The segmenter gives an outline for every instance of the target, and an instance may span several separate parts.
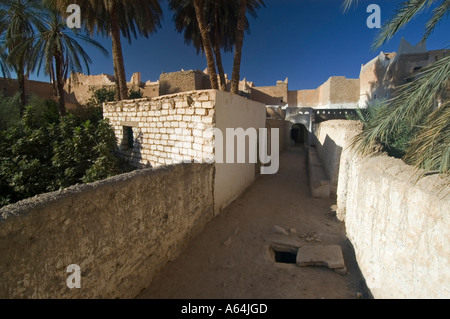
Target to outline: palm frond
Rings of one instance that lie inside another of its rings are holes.
[[[433,32],[442,19],[449,14],[450,4],[450,0],[444,0],[442,3],[433,10],[433,14],[432,16],[428,21],[426,25],[426,30],[424,35],[422,39],[422,41],[426,40]]]
[[[364,131],[357,135],[351,145],[356,148],[360,154],[365,155],[370,154],[380,143],[388,148],[394,144],[397,136],[409,135],[409,139],[413,141],[418,137],[421,145],[435,145],[432,141],[426,139],[437,135],[433,134],[434,126],[438,122],[446,128],[448,134],[448,124],[450,120],[448,113],[448,90],[450,74],[450,54],[423,69],[411,82],[398,87],[392,99],[386,101],[374,118],[365,125]],[[418,148],[417,144],[414,142],[410,145],[404,145],[406,150],[405,158],[409,163],[427,170],[439,170],[443,172],[448,169],[448,163],[443,165],[442,160],[448,159],[444,149],[435,147],[430,150],[426,148]],[[448,141],[444,134],[438,138]],[[439,101],[443,102],[443,106],[437,107]],[[438,120],[436,114],[442,115]],[[444,132],[441,128],[439,132]],[[438,166],[437,161],[441,161]]]
[[[356,3],[357,5],[359,1],[357,0],[344,0],[343,5],[342,3],[343,10],[344,12],[348,12],[351,6]]]
[[[431,6],[431,5],[438,0],[409,0],[400,4],[395,13],[382,27],[379,33],[378,33],[372,46],[372,49],[375,50],[391,39],[397,32],[407,24],[416,16],[421,13],[427,8]]]
[[[405,162],[421,168],[426,172],[431,171],[438,171],[442,174],[449,174],[450,170],[450,102],[448,99],[438,108],[429,115],[417,134],[410,144],[408,149],[404,158]]]

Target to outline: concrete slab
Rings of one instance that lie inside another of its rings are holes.
[[[269,243],[272,248],[273,249],[277,251],[296,253],[298,250],[302,245],[297,235],[295,234],[289,234],[288,236],[279,234],[270,234],[262,237]]]
[[[339,269],[341,272],[345,265],[341,246],[335,245],[330,245],[328,246],[306,246],[299,248],[297,255],[297,264],[300,266],[325,266],[331,269]]]

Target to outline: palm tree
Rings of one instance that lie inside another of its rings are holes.
[[[206,0],[204,6],[204,14],[207,25],[209,25],[211,44],[213,48],[217,70],[219,74],[220,84],[220,90],[226,90],[226,83],[225,74],[222,62],[221,51],[222,47],[226,51],[231,51],[233,47],[235,33],[229,30],[236,24],[234,5],[237,1],[222,1]],[[183,31],[186,44],[193,44],[197,51],[197,55],[200,52],[205,53],[204,48],[199,27],[198,26],[195,10],[192,0],[170,0],[169,5],[170,9],[174,11],[174,15],[173,19],[175,22],[176,30],[182,34]]]
[[[257,7],[264,6],[263,0],[240,0],[239,4],[239,8],[237,20],[236,35],[235,47],[233,68],[231,84],[231,93],[237,94],[239,90],[240,74],[240,70],[242,55],[242,50],[244,38],[245,25],[246,21],[246,12],[248,8],[251,8],[250,12],[254,11]]]
[[[161,21],[163,13],[158,0],[45,0],[52,3],[56,2],[61,12],[64,12],[69,4],[78,4],[82,9],[83,21],[84,25],[92,34],[96,31],[102,35],[111,37],[114,72],[116,80],[116,100],[122,100],[128,98],[128,91],[122,50],[121,35],[130,42],[132,37],[136,38],[138,33],[146,37],[157,30],[161,25]]]
[[[6,29],[3,21],[5,16],[6,16],[6,12],[4,10],[0,9],[0,71],[5,78],[10,76],[9,69],[9,67],[6,62],[7,58],[7,54],[6,49],[4,45],[4,29]]]
[[[206,0],[203,5],[205,21],[208,27],[211,43],[220,80],[220,89],[225,91],[226,87],[225,73],[222,62],[221,52],[222,48],[226,52],[232,51],[236,42],[236,29],[239,4],[239,0]],[[184,32],[184,37],[187,44],[193,43],[198,53],[201,51],[205,53],[202,39],[196,16],[193,0],[170,0],[169,6],[174,12],[173,20],[175,21],[176,29],[179,33]],[[255,1],[248,1],[247,12],[254,17],[256,17],[256,10]],[[249,23],[247,17],[245,17],[245,30],[249,32]]]
[[[423,174],[428,171],[438,171],[444,174],[448,174],[450,170],[450,104],[449,100],[450,74],[450,56],[447,55],[441,59],[422,69],[414,77],[412,81],[397,88],[393,98],[385,102],[385,106],[388,111],[384,116],[380,116],[372,123],[365,127],[364,131],[355,138],[354,144],[362,154],[367,154],[378,143],[388,144],[391,137],[399,133],[406,126],[412,133],[411,140],[404,156],[404,160],[408,163],[424,169]],[[400,4],[394,15],[383,26],[376,38],[372,47],[376,49],[389,40],[397,33],[399,29],[405,26],[416,16],[433,7],[432,14],[425,26],[425,32],[422,39],[426,40],[432,33],[444,17],[448,15],[450,8],[450,0],[409,0]],[[347,10],[357,0],[344,0],[344,6]]]
[[[219,89],[215,64],[210,36],[210,33],[204,13],[204,0],[193,0],[194,7],[197,21],[207,61],[207,65],[212,89],[218,90]]]
[[[10,53],[25,42],[34,35],[34,28],[41,25],[38,13],[41,8],[39,2],[31,0],[3,0],[0,4],[0,10],[3,10],[0,27],[2,28],[0,33],[4,33],[6,50]],[[26,101],[25,82],[26,74],[33,71],[29,61],[28,55],[31,48],[24,50],[20,53],[13,55],[9,53],[7,61],[17,75],[20,94],[20,114],[22,117]]]
[[[66,115],[64,85],[68,72],[81,72],[83,63],[89,74],[89,65],[92,61],[77,40],[81,40],[101,50],[104,55],[108,57],[108,51],[104,48],[96,41],[75,31],[68,29],[67,25],[60,14],[55,7],[46,6],[41,12],[40,18],[43,22],[37,29],[37,33],[12,52],[11,55],[20,54],[22,50],[27,50],[31,47],[32,48],[29,54],[29,60],[36,64],[38,73],[43,67],[47,75],[50,75],[56,85],[59,101],[59,109],[61,117]]]
[[[7,58],[7,56],[6,51],[4,47],[4,43],[0,42],[0,71],[4,78],[9,77],[10,77],[9,67],[6,62]]]

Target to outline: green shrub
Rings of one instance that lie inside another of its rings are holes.
[[[23,118],[18,124],[0,132],[0,207],[41,193],[58,190],[78,183],[91,182],[103,179],[121,172],[120,164],[113,152],[116,147],[116,140],[114,132],[107,120],[85,121],[71,114],[65,117],[54,117],[54,113],[58,114],[52,103],[34,103],[34,106],[27,107]]]
[[[103,102],[110,102],[115,100],[115,90],[111,88],[104,88],[106,87],[94,90],[91,90],[92,92],[91,98],[89,100],[87,104],[87,106],[96,107],[102,107]]]
[[[143,97],[143,95],[142,90],[141,92],[139,88],[137,91],[131,90],[130,89],[129,95],[129,99],[139,99]]]
[[[416,129],[409,126],[406,121],[399,125],[399,129],[389,135],[385,141],[377,141],[390,156],[398,158],[403,158],[410,144],[411,140],[415,133]],[[380,119],[390,116],[391,108],[383,101],[379,101],[365,109],[357,109],[356,111],[357,115],[352,119],[359,120],[364,123],[363,131],[366,132],[373,131],[379,124]]]
[[[16,125],[20,122],[19,102],[20,94],[18,93],[12,97],[6,97],[0,94],[0,131],[6,129],[11,126]]]

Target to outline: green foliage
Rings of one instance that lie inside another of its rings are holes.
[[[137,91],[131,90],[129,92],[129,99],[139,99],[143,97],[143,92],[138,89]]]
[[[412,75],[412,81],[396,88],[393,98],[387,101],[369,121],[365,122],[364,131],[355,138],[353,145],[363,154],[370,153],[379,143],[386,147],[392,154],[403,158],[405,162],[418,168],[422,169],[420,176],[424,176],[428,172],[438,172],[443,175],[448,175],[450,171],[450,118],[448,89],[450,84],[450,56],[447,55],[424,68],[418,73]],[[376,49],[388,41],[414,18],[433,7],[431,16],[427,21],[422,40],[426,40],[433,32],[442,20],[448,17],[450,10],[450,0],[409,0],[401,3],[392,17],[388,19],[379,32],[371,48]],[[346,10],[358,0],[344,0],[344,6]]]
[[[393,98],[385,102],[366,124],[362,133],[356,136],[354,144],[362,154],[369,154],[377,144],[382,144],[391,154],[404,159],[406,163],[413,165],[426,171],[438,171],[442,174],[448,174],[450,165],[449,156],[450,135],[448,131],[450,121],[449,110],[449,100],[446,92],[448,87],[450,72],[450,55],[425,68],[410,82],[397,88]],[[438,106],[439,100],[443,104]]]
[[[9,127],[16,125],[20,122],[20,112],[19,110],[20,96],[18,93],[12,97],[5,97],[0,94],[0,131],[7,129]]]
[[[17,125],[0,132],[0,206],[4,205],[45,192],[53,191],[79,183],[96,181],[120,173],[119,163],[113,153],[116,146],[115,134],[107,120],[95,119],[83,121],[71,114],[65,117],[59,117],[56,105],[46,102],[35,103],[35,107],[28,107],[21,122]]]
[[[115,100],[115,90],[111,88],[104,87],[96,90],[91,89],[91,96],[86,105],[82,105],[75,109],[70,110],[69,113],[73,114],[75,117],[79,118],[84,121],[90,120],[94,123],[98,123],[103,117],[103,103],[113,101]]]
[[[410,127],[407,122],[403,121],[399,125],[398,129],[387,137],[383,142],[376,138],[376,142],[369,144],[364,144],[360,147],[364,148],[363,153],[368,153],[376,147],[379,143],[389,155],[398,158],[403,158],[409,146],[409,144],[416,130]],[[365,109],[357,109],[357,116],[351,119],[362,121],[364,125],[362,134],[356,137],[354,144],[358,144],[361,140],[361,138],[366,133],[376,131],[379,119],[389,116],[391,112],[390,106],[385,102],[379,102],[372,105]]]
[[[110,102],[115,100],[115,90],[111,88],[108,88],[104,87],[99,89],[93,90],[91,90],[92,94],[90,99],[88,100],[87,105],[87,106],[94,107],[102,107],[103,102]]]
[[[57,105],[55,101],[42,99],[32,96],[28,103],[27,110],[27,117],[23,120],[26,120],[28,124],[32,125],[37,128],[49,123],[57,121],[58,117]],[[12,97],[4,97],[0,95],[0,131],[5,130],[13,126],[20,125],[21,121],[20,116],[20,94],[18,93]],[[31,118],[33,122],[29,122]]]

